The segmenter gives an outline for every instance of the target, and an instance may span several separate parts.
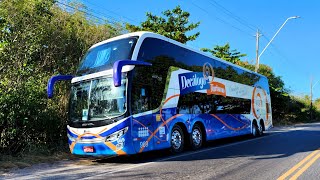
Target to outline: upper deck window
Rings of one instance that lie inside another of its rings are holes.
[[[169,66],[173,66],[192,71],[197,72],[201,72],[205,63],[208,62],[213,66],[214,72],[216,77],[239,83],[251,86],[257,86],[255,85],[263,86],[259,83],[262,76],[259,76],[253,73],[249,72],[237,67],[238,66],[233,66],[223,60],[222,61],[218,60],[214,57],[211,58],[209,57],[174,44],[161,39],[151,38],[146,38],[142,44],[138,55],[138,59],[146,61],[152,63],[152,67],[155,68],[156,64],[160,64],[162,68],[164,68],[169,69]],[[269,90],[267,81],[264,81],[264,89]]]
[[[132,53],[136,43],[137,39],[137,37],[129,37],[131,38],[122,39],[106,43],[95,47],[89,50],[84,57],[81,62],[79,68],[77,72],[77,75],[81,75],[88,74],[101,71],[103,70],[112,69],[114,61],[120,60],[131,59]]]

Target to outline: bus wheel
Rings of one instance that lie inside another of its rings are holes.
[[[203,141],[203,134],[201,129],[199,125],[197,124],[195,124],[192,129],[191,136],[191,145],[193,150],[199,149],[202,145]]]
[[[264,129],[263,122],[262,120],[259,127],[259,135],[262,136],[264,132],[263,133]]]
[[[171,151],[174,153],[178,153],[183,151],[184,145],[184,135],[182,130],[180,126],[176,125],[175,125],[172,130],[171,137]]]
[[[252,133],[253,137],[258,137],[259,135],[259,129],[257,125],[258,124],[254,122],[252,128]]]

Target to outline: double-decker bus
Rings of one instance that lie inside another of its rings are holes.
[[[69,106],[69,116],[67,130],[68,141],[71,153],[79,155],[126,155],[161,149],[170,148],[172,152],[181,152],[187,146],[198,150],[206,141],[248,134],[259,136],[266,130],[272,127],[272,120],[270,94],[267,78],[263,76],[223,60],[208,55],[200,51],[194,50],[185,45],[160,35],[148,32],[137,32],[119,36],[93,45],[84,56],[75,75],[63,75],[53,76],[48,83],[48,96],[53,97],[54,82],[61,80],[71,80],[71,90]]]

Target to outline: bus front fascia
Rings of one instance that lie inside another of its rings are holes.
[[[128,60],[119,60],[115,62],[113,66],[113,76],[114,86],[117,87],[121,86],[122,72],[122,68],[127,65],[145,66],[152,66],[152,64],[147,62],[142,61]]]

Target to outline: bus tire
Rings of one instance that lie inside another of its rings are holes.
[[[190,135],[191,137],[191,141],[190,139],[191,144],[191,148],[194,150],[196,150],[202,147],[203,141],[203,133],[201,127],[197,124],[195,124],[192,129],[192,131]]]
[[[259,134],[261,137],[264,133],[264,124],[263,120],[260,120],[259,133]]]
[[[259,135],[259,130],[258,126],[256,122],[253,122],[252,125],[252,136],[254,137],[258,137]]]
[[[179,153],[183,151],[184,147],[184,136],[183,131],[180,126],[176,125],[174,125],[174,126],[171,133],[171,152],[174,153]]]

